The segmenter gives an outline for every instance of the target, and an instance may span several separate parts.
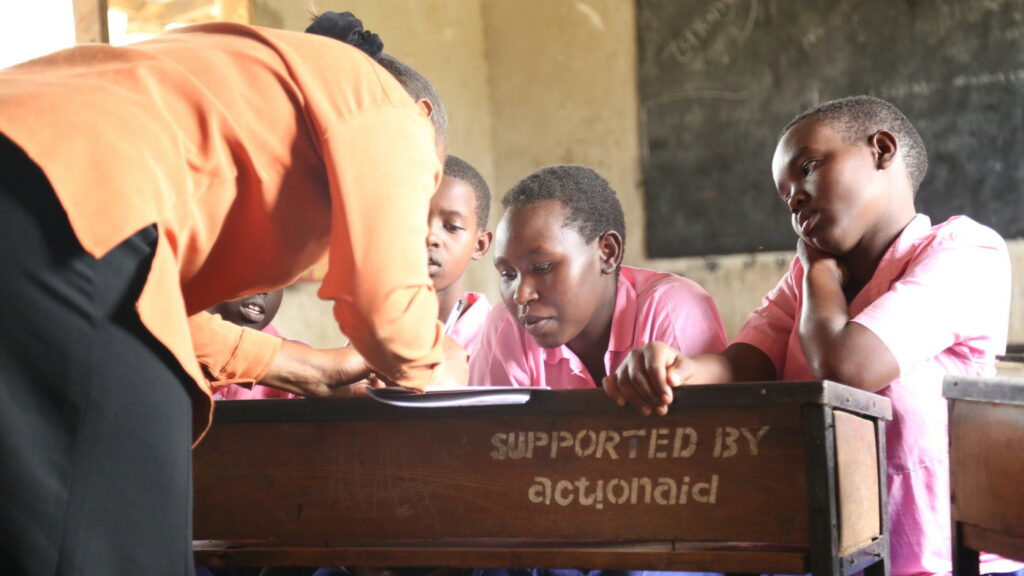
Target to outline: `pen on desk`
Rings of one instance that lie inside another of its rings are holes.
[[[453,307],[444,325],[443,333],[447,335],[452,330],[464,306],[464,300],[459,299]]]

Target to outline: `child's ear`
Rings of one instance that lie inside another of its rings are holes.
[[[485,231],[478,234],[472,256],[472,260],[480,260],[488,251],[493,238],[493,233],[490,231]]]
[[[623,240],[620,234],[615,231],[607,231],[598,238],[598,247],[601,257],[601,272],[604,274],[613,274],[619,269],[623,256]]]
[[[876,167],[881,170],[886,169],[894,162],[898,154],[899,148],[897,138],[892,133],[885,130],[880,130],[869,137],[869,144],[872,148],[873,153],[875,157]]]
[[[416,103],[419,108],[426,114],[427,118],[431,118],[433,111],[433,106],[431,102],[427,99],[419,99]]]

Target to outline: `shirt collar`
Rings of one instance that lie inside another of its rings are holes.
[[[619,272],[615,308],[613,313],[611,331],[609,342],[608,351],[622,352],[629,351],[635,347],[634,342],[635,327],[637,320],[637,295],[631,270],[626,267],[622,267]]]
[[[883,255],[870,281],[851,302],[850,309],[851,316],[856,314],[870,303],[878,299],[881,295],[890,290],[893,283],[899,279],[905,271],[909,256],[913,254],[921,239],[925,238],[929,235],[932,228],[930,218],[923,214],[917,214],[905,227]]]
[[[929,216],[922,214],[917,214],[907,225],[893,243],[882,259],[882,263],[888,261],[901,259],[904,256],[916,245],[919,240],[929,235],[932,225]]]

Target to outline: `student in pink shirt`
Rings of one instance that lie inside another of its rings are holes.
[[[222,319],[240,326],[263,332],[279,338],[284,339],[272,324],[282,302],[284,288],[273,291],[255,294],[223,302],[208,309],[211,314],[220,315]],[[255,384],[251,388],[234,384],[215,388],[213,398],[217,400],[297,398],[294,394],[272,387]]]
[[[471,355],[475,352],[478,337],[491,305],[483,294],[464,291],[464,274],[470,263],[481,259],[489,250],[493,233],[487,229],[490,206],[490,190],[485,180],[470,164],[458,157],[450,155],[446,158],[443,181],[431,200],[429,216],[429,233],[427,239],[428,267],[439,301],[439,319],[445,323],[461,301],[448,334]]]
[[[500,294],[505,305],[491,309],[477,351],[470,361],[470,384],[477,386],[546,386],[557,389],[594,387],[626,358],[630,351],[652,340],[665,341],[692,354],[722,351],[726,342],[724,328],[712,298],[697,284],[683,277],[620,265],[626,237],[622,207],[607,181],[593,170],[580,166],[552,166],[536,171],[513,187],[502,200],[506,211],[497,228],[495,243],[495,266],[500,275]]]
[[[792,224],[800,240],[790,269],[749,318],[734,342],[721,354],[692,355],[671,344],[655,342],[637,350],[604,383],[609,396],[622,405],[629,403],[644,413],[666,414],[674,386],[712,382],[829,379],[891,398],[894,416],[887,429],[888,496],[893,576],[948,573],[951,569],[950,507],[946,404],[940,391],[944,374],[991,375],[1006,342],[1010,291],[1010,270],[1006,245],[996,232],[963,216],[935,225],[914,209],[914,197],[927,169],[927,154],[918,132],[895,106],[878,98],[857,96],[826,103],[798,116],[784,129],[771,165],[778,192],[790,211]],[[990,555],[981,556],[981,574],[1017,571],[1022,565]]]

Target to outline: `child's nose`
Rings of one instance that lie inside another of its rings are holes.
[[[428,247],[438,247],[440,244],[438,235],[433,227],[431,227],[428,233],[427,239],[426,239]]]
[[[513,298],[514,302],[520,306],[524,306],[537,299],[537,294],[531,282],[521,276],[519,279],[517,284],[514,289]]]
[[[806,203],[808,196],[803,190],[794,190],[786,200],[787,206],[792,213],[797,212]]]

